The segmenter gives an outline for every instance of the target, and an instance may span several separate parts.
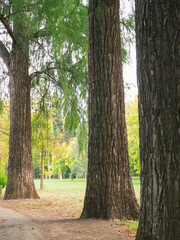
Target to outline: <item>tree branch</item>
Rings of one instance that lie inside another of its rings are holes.
[[[9,14],[9,15],[4,16],[4,19],[9,19],[10,17],[15,15],[18,14],[26,12],[30,12],[38,14],[37,13],[37,12],[29,10],[30,9],[22,9],[21,11],[17,11]]]
[[[9,72],[10,62],[10,54],[6,47],[5,46],[1,40],[0,43],[0,56],[6,65],[8,69]]]
[[[2,133],[8,136],[9,136],[9,134],[5,132],[0,130],[0,133]]]
[[[47,68],[41,71],[37,71],[31,74],[30,77],[31,82],[34,78],[39,76],[43,74],[44,73],[46,73],[52,70],[58,69],[58,67],[47,67]]]
[[[33,34],[33,38],[37,38],[41,37],[50,36],[52,33],[51,32],[44,29],[42,29]]]
[[[0,15],[0,20],[6,29],[12,39],[15,43],[17,43],[17,39],[12,30],[9,24],[3,16],[4,15]]]

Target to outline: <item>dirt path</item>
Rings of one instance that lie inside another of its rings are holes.
[[[40,232],[39,228],[39,224],[36,222],[23,215],[16,212],[10,209],[0,207],[0,239],[3,240],[21,240],[19,239],[28,240],[33,240],[40,239],[38,240],[44,239],[44,234]]]
[[[114,221],[98,220],[91,219],[83,220],[66,216],[59,216],[56,209],[52,206],[41,208],[41,206],[46,206],[46,200],[12,200],[6,201],[0,200],[0,240],[39,240],[43,239],[50,240],[79,240],[77,239],[86,240],[134,240],[135,237],[130,236],[125,226],[119,224]]]

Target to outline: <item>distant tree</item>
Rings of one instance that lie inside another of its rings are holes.
[[[51,167],[52,169],[52,173],[55,173],[59,175],[61,174],[65,166],[71,167],[73,163],[73,159],[70,154],[71,150],[71,148],[72,142],[67,143],[64,141],[58,142],[57,141],[53,149],[52,154],[52,163]],[[63,140],[63,137],[62,138]]]
[[[76,177],[81,178],[86,176],[87,172],[87,168],[88,156],[87,149],[84,147],[81,148],[85,150],[83,151],[78,149],[82,147],[81,146],[78,142],[78,139],[76,138],[75,137],[74,142],[71,148],[71,152],[70,154],[73,160],[73,163],[71,167],[70,166],[71,174],[76,175]],[[86,141],[86,139],[83,140]]]
[[[126,121],[127,125],[128,141],[129,156],[130,162],[131,171],[132,175],[135,175],[140,174],[140,161],[139,142],[139,129],[138,110],[138,101],[137,96],[133,101],[126,103]]]
[[[53,110],[52,104],[51,93],[48,91],[49,89],[47,82],[44,82],[40,81],[37,89],[38,90],[33,92],[32,111],[32,118],[31,122],[32,128],[32,145],[33,149],[36,149],[41,157],[40,164],[41,174],[40,189],[43,190],[44,186],[44,178],[45,166],[49,160],[49,152],[51,152],[53,147],[54,138],[53,131],[53,120],[54,122],[53,114],[54,108]]]
[[[141,199],[140,220],[136,240],[176,240],[180,238],[180,0],[154,1],[144,1],[136,0],[136,31],[137,53],[137,70],[139,94],[139,112],[140,134],[141,183]]]
[[[33,149],[32,147],[32,151],[33,163],[33,170],[34,178],[39,178],[40,176],[40,172],[39,163],[40,155],[39,151],[35,148]]]
[[[119,0],[90,0],[89,3],[89,134],[88,157],[88,164],[87,185],[83,211],[80,218],[121,218],[123,217],[137,219],[139,214],[139,208],[134,192],[130,170],[128,152],[127,132],[125,118],[124,89],[123,83],[122,68],[121,45],[119,10]]]
[[[2,174],[2,173],[7,175],[6,169],[7,167],[8,158],[9,142],[9,138],[10,120],[10,106],[9,101],[2,101],[2,106],[3,106],[1,111],[0,112],[0,174]]]

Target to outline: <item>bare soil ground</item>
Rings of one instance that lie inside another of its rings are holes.
[[[78,240],[76,239],[89,240],[93,239],[96,240],[134,240],[135,236],[133,232],[130,232],[126,226],[122,224],[119,220],[113,220],[109,221],[105,220],[97,220],[91,219],[83,220],[79,220],[79,212],[76,212],[73,207],[68,207],[59,203],[56,199],[46,198],[42,198],[37,200],[5,200],[7,201],[0,200],[0,206],[6,211],[7,209],[7,215],[2,215],[0,211],[0,240],[25,240],[31,240],[33,239],[38,240],[42,239],[53,240]],[[9,209],[13,210],[11,214],[12,220],[18,224],[12,224],[11,220],[5,219],[7,218]],[[18,233],[16,238],[12,238],[12,232]],[[23,229],[28,225],[29,227],[26,232],[23,232]],[[19,213],[19,220],[16,221],[16,213]],[[22,235],[21,233],[20,238],[18,234],[22,229]],[[3,238],[1,239],[1,235]],[[24,220],[23,215],[25,218]]]

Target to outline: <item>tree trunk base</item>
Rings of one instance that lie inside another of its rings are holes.
[[[9,194],[5,194],[5,195],[3,200],[7,200],[20,199],[40,199],[40,198],[37,193],[36,190],[35,192],[23,194],[19,193],[14,193],[16,192]]]
[[[4,198],[4,200],[19,199],[38,199],[40,198],[37,193],[34,182],[33,178],[32,181],[24,182],[18,182],[18,180],[14,180],[13,182],[15,183],[12,183],[10,179],[8,183],[7,182],[6,190]]]

